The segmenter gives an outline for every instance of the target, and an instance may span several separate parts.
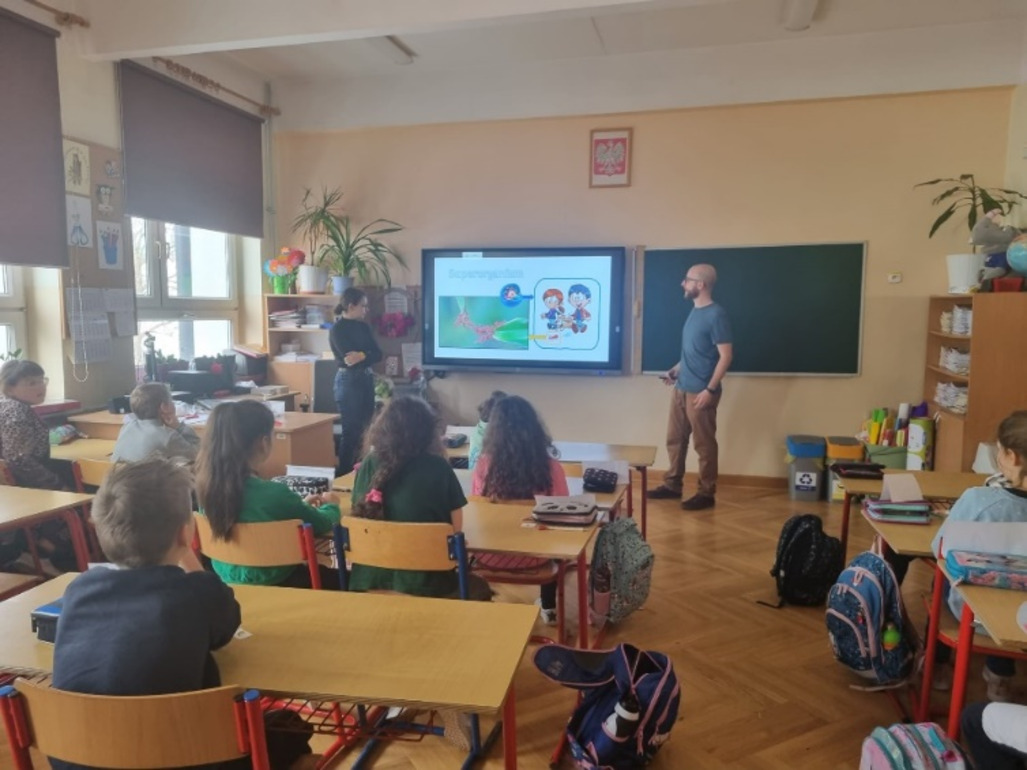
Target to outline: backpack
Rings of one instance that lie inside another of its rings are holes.
[[[596,540],[589,577],[590,611],[593,625],[600,627],[606,622],[618,623],[644,604],[649,594],[654,560],[652,549],[641,536],[633,519],[619,518],[600,529]]]
[[[844,553],[839,539],[824,533],[821,517],[811,514],[795,515],[787,520],[783,526],[779,537],[775,562],[769,573],[775,578],[778,597],[777,609],[786,604],[805,606],[818,606],[823,604],[828,593],[844,566]]]
[[[622,644],[611,650],[585,651],[561,645],[551,644],[538,647],[532,660],[543,675],[553,681],[580,691],[583,695],[566,726],[568,743],[575,766],[581,770],[630,770],[645,767],[667,739],[677,718],[680,701],[680,686],[669,657],[661,653],[640,650],[629,644]],[[618,706],[629,692],[638,702],[638,720],[622,736],[610,729],[617,717]]]
[[[931,723],[915,724],[896,724],[889,728],[877,727],[863,742],[859,770],[967,770],[968,764],[961,750],[937,724]]]
[[[868,551],[856,556],[839,577],[828,596],[826,622],[830,640],[836,659],[859,675],[883,685],[902,681],[909,676],[914,660],[913,649],[908,641],[904,626],[905,616],[898,584],[891,567],[878,552]]]

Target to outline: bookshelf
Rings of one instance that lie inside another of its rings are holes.
[[[300,392],[299,403],[313,404],[314,398],[314,382],[315,370],[313,361],[289,362],[274,361],[275,357],[283,352],[282,344],[298,343],[302,351],[330,357],[329,328],[273,328],[269,320],[272,313],[287,311],[297,311],[302,313],[307,306],[316,306],[322,309],[325,322],[331,323],[334,319],[333,310],[339,301],[339,296],[320,294],[265,294],[263,298],[264,310],[264,345],[270,358],[268,375],[271,382],[288,386],[290,390]]]
[[[1027,408],[1027,336],[1021,331],[1027,327],[1027,293],[989,293],[970,295],[943,295],[930,297],[923,396],[930,406],[931,414],[936,419],[936,439],[933,469],[941,471],[970,471],[979,443],[994,441],[998,423],[1012,411]],[[936,391],[938,383],[950,383],[967,388],[966,410],[963,414],[936,402]],[[941,328],[941,315],[958,306],[972,309],[972,329],[968,335],[956,334]],[[960,373],[947,370],[939,363],[942,348],[952,348],[970,354],[969,372]]]

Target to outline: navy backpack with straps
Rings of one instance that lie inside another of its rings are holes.
[[[646,766],[666,740],[677,718],[680,701],[680,687],[670,659],[662,653],[640,650],[629,644],[622,644],[611,650],[587,651],[555,644],[541,646],[535,653],[533,661],[546,678],[584,693],[583,697],[571,717],[566,728],[571,754],[578,770],[632,770]],[[637,702],[637,722],[632,723],[629,731],[619,734],[611,730],[620,704],[631,694]]]

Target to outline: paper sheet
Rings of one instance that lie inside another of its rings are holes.
[[[115,326],[115,334],[119,337],[132,337],[138,334],[134,312],[130,311],[119,312],[114,312]]]
[[[923,500],[923,494],[915,477],[911,474],[885,474],[883,481],[880,500],[898,503],[903,502],[913,502]]]
[[[77,341],[95,341],[110,340],[110,328],[106,313],[93,313],[69,313],[68,319],[71,338]]]
[[[408,374],[413,367],[420,369],[422,366],[422,343],[418,342],[416,343],[403,343],[401,347],[402,355],[402,363],[403,367],[402,372],[404,376]]]
[[[109,337],[101,340],[78,340],[74,341],[74,352],[73,354],[75,363],[94,363],[103,362],[111,360],[113,352],[111,340]]]
[[[393,289],[386,292],[384,296],[384,313],[409,313],[409,299],[407,293],[404,291]]]
[[[135,309],[135,300],[134,289],[120,288],[108,288],[103,290],[105,310],[109,312],[133,312]]]
[[[105,302],[103,290],[98,288],[73,287],[65,288],[66,295],[65,299],[66,305],[66,311],[69,315],[73,312],[80,313],[107,313],[107,308]]]

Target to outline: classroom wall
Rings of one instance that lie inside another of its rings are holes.
[[[1005,182],[1007,188],[1027,193],[1027,49],[1025,49],[1025,82],[1016,88],[1012,94]],[[1027,228],[1027,204],[1014,210],[1011,221],[1021,228]]]
[[[916,182],[971,170],[986,184],[1001,184],[1005,171],[1012,88],[991,89],[581,117],[414,126],[318,133],[277,133],[274,140],[278,238],[284,244],[304,186],[342,185],[348,210],[360,221],[382,216],[407,226],[395,242],[416,266],[406,280],[419,283],[419,249],[455,245],[514,245],[645,244],[652,248],[866,240],[868,248],[863,374],[855,379],[729,377],[719,414],[722,474],[783,476],[783,437],[788,433],[852,434],[868,407],[917,399],[922,386],[927,295],[946,290],[944,255],[965,245],[965,235],[950,227],[930,241],[925,237],[934,215],[928,192],[912,189]],[[526,375],[454,374],[430,383],[450,422],[471,422],[479,400],[496,386],[528,397],[541,409],[553,434],[563,439],[662,444],[669,395],[655,378],[636,376],[608,378]],[[589,189],[587,158],[590,128],[633,126],[635,146],[631,188]],[[887,284],[885,275],[902,271],[903,283]]]

